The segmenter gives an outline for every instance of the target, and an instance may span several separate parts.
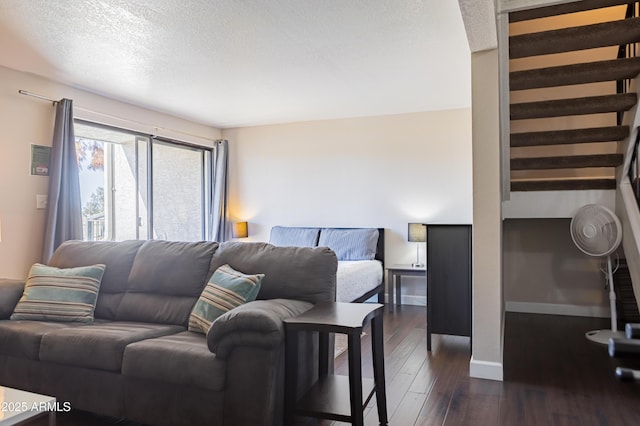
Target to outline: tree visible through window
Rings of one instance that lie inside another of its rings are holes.
[[[91,190],[93,190],[89,196],[84,192],[81,198],[83,203],[82,210],[83,233],[84,239],[92,241],[105,239],[105,223],[104,190],[103,186],[96,186],[90,182],[102,178],[104,170],[104,142],[76,137],[76,151],[82,184],[81,185],[85,192]],[[92,175],[93,179],[87,178]]]

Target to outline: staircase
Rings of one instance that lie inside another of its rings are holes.
[[[576,2],[510,13],[509,57],[511,176],[511,191],[541,191],[616,189],[615,168],[622,164],[623,158],[617,145],[630,134],[629,126],[623,125],[622,115],[637,104],[637,95],[628,91],[628,81],[640,73],[640,57],[636,57],[635,43],[640,42],[640,21],[637,4],[618,0],[585,0]]]

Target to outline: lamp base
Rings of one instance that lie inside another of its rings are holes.
[[[423,263],[413,263],[410,265],[414,268],[421,268],[425,266]]]

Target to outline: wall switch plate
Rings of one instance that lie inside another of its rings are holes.
[[[39,209],[46,209],[47,207],[48,199],[47,195],[37,194],[36,197],[36,208]]]

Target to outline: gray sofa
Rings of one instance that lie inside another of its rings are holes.
[[[158,241],[92,242],[71,241],[63,244],[54,254],[48,265],[64,268],[102,263],[106,265],[95,310],[95,322],[87,324],[68,322],[16,321],[9,318],[23,291],[24,281],[0,280],[0,385],[52,395],[76,409],[157,425],[272,425],[282,423],[284,348],[283,319],[307,311],[317,302],[335,300],[337,258],[328,248],[276,247],[266,243],[210,242],[191,243]],[[186,331],[190,312],[209,278],[223,263],[247,274],[265,273],[257,300],[242,305],[217,318],[206,335]],[[317,357],[317,344],[310,338],[301,344],[298,360],[306,360],[300,367],[299,393],[314,380],[312,364]]]

